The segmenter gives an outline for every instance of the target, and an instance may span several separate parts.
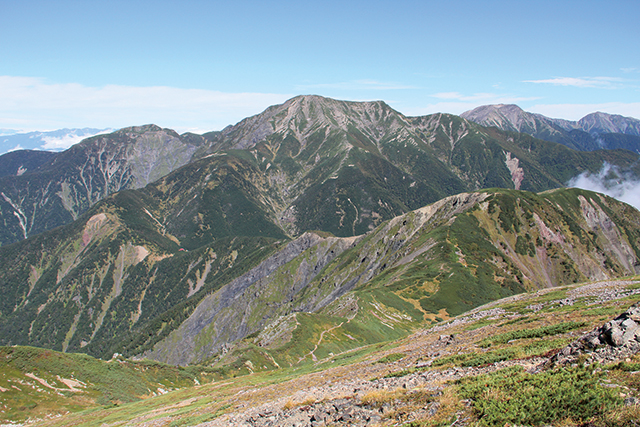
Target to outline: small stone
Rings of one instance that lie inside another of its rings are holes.
[[[368,421],[373,422],[379,422],[381,419],[382,418],[378,415],[374,414],[369,417]]]
[[[594,348],[597,347],[602,344],[600,340],[597,336],[595,336],[591,338],[586,342],[588,343],[590,347]]]
[[[440,409],[440,403],[438,402],[434,402],[429,405],[428,413],[427,411],[428,416],[432,417],[437,414],[439,407]]]

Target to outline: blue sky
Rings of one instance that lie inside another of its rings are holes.
[[[344,100],[383,100],[405,115],[422,115],[437,112],[459,113],[483,104],[516,103],[526,110],[573,121],[596,110],[640,118],[640,1],[618,1],[348,1],[194,1],[0,0],[0,129],[47,130],[69,127],[116,128],[151,123],[185,132],[217,130],[298,94],[316,94]]]

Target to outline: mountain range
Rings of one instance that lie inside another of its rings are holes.
[[[347,102],[312,96],[300,96],[221,131],[201,135],[178,133],[152,125],[126,128],[113,133],[90,138],[55,156],[31,151],[21,151],[0,157],[5,176],[0,177],[0,219],[4,225],[0,233],[0,244],[4,245],[73,221],[100,199],[120,190],[140,188],[181,167],[207,156],[223,154],[233,157],[256,173],[251,180],[268,212],[288,235],[295,236],[306,230],[326,230],[340,236],[361,234],[372,229],[382,221],[456,193],[490,187],[500,187],[537,191],[564,186],[572,178],[584,172],[598,172],[605,162],[625,173],[631,167],[631,177],[638,175],[637,154],[619,151],[589,153],[577,152],[539,140],[489,129],[452,115],[440,114],[421,117],[406,117],[382,102]]]
[[[604,161],[622,168],[637,167],[638,154],[623,150],[582,152],[526,135],[486,128],[456,116],[442,114],[413,118],[405,117],[382,102],[348,102],[303,95],[221,131],[203,135],[179,134],[153,125],[123,129],[111,134],[92,137],[23,174],[0,177],[5,240],[20,234],[27,239],[0,248],[3,300],[0,309],[0,342],[83,352],[108,359],[114,353],[149,357],[176,364],[195,363],[228,354],[248,336],[270,329],[290,337],[292,317],[312,330],[320,323],[336,326],[357,314],[344,333],[352,337],[345,346],[402,336],[427,321],[434,322],[512,293],[583,280],[604,279],[638,272],[638,211],[610,198],[576,190],[533,194],[558,187],[580,172],[600,169]],[[279,363],[293,363],[294,356],[285,352]],[[273,340],[262,337],[264,347],[273,346]],[[513,190],[480,190],[491,186]],[[285,346],[285,337],[274,341]]]
[[[101,402],[125,402],[160,393],[163,381],[176,387],[264,371],[311,369],[320,361],[380,348],[499,299],[587,281],[604,281],[640,274],[640,211],[603,194],[564,186],[572,177],[613,164],[611,179],[640,175],[639,154],[625,149],[578,150],[530,135],[525,129],[542,129],[545,120],[511,108],[493,108],[505,117],[488,127],[448,113],[408,118],[382,102],[348,102],[313,96],[299,96],[220,131],[201,135],[181,134],[153,125],[131,127],[86,139],[63,152],[17,151],[0,156],[0,273],[0,354],[20,364],[22,374],[41,384],[53,384],[53,374],[30,372],[36,360],[53,358],[61,364],[80,363],[84,375],[96,371],[90,391]],[[128,397],[104,384],[111,370],[121,376],[134,375],[146,388],[127,382]],[[74,394],[80,384],[66,366],[57,376]],[[119,364],[118,370],[86,356],[67,357],[55,352],[83,353]],[[608,117],[622,131],[633,132],[632,120],[625,125]],[[0,377],[0,393],[15,387]],[[48,353],[21,346],[31,346],[56,351]],[[162,363],[190,368],[171,368]]]
[[[633,118],[599,112],[592,113],[577,121],[549,118],[540,114],[526,112],[516,105],[508,104],[497,104],[478,107],[472,110],[462,113],[461,117],[485,126],[492,126],[505,131],[520,132],[528,134],[538,138],[559,143],[576,150],[589,151],[601,149],[616,149],[621,148],[640,153],[640,120]]]

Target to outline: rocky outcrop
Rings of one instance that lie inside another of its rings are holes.
[[[367,426],[379,424],[385,409],[371,408],[347,398],[326,402],[315,403],[281,411],[266,410],[247,418],[244,425],[253,427],[282,426],[303,426],[314,427],[334,425]]]
[[[623,360],[631,355],[640,353],[640,302],[633,305],[626,311],[614,319],[586,334],[578,340],[574,341],[544,363],[544,369],[556,365],[564,365],[574,363],[581,358],[585,359],[588,364],[593,362],[608,363]]]

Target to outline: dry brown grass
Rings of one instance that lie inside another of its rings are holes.
[[[425,427],[434,426],[449,425],[457,418],[467,418],[471,416],[471,412],[470,408],[466,408],[460,401],[460,399],[454,389],[449,387],[444,390],[443,391],[442,395],[438,396],[435,401],[439,403],[438,409],[434,416],[421,420],[424,424]]]
[[[293,400],[288,400],[283,406],[283,410],[287,411],[288,410],[292,409],[298,406]]]
[[[398,389],[393,391],[385,390],[373,390],[368,392],[362,396],[361,401],[363,405],[374,407],[380,407],[386,403],[390,402],[396,399],[400,393]]]
[[[302,401],[301,406],[310,406],[315,404],[316,403],[316,399],[313,397],[307,397]]]

